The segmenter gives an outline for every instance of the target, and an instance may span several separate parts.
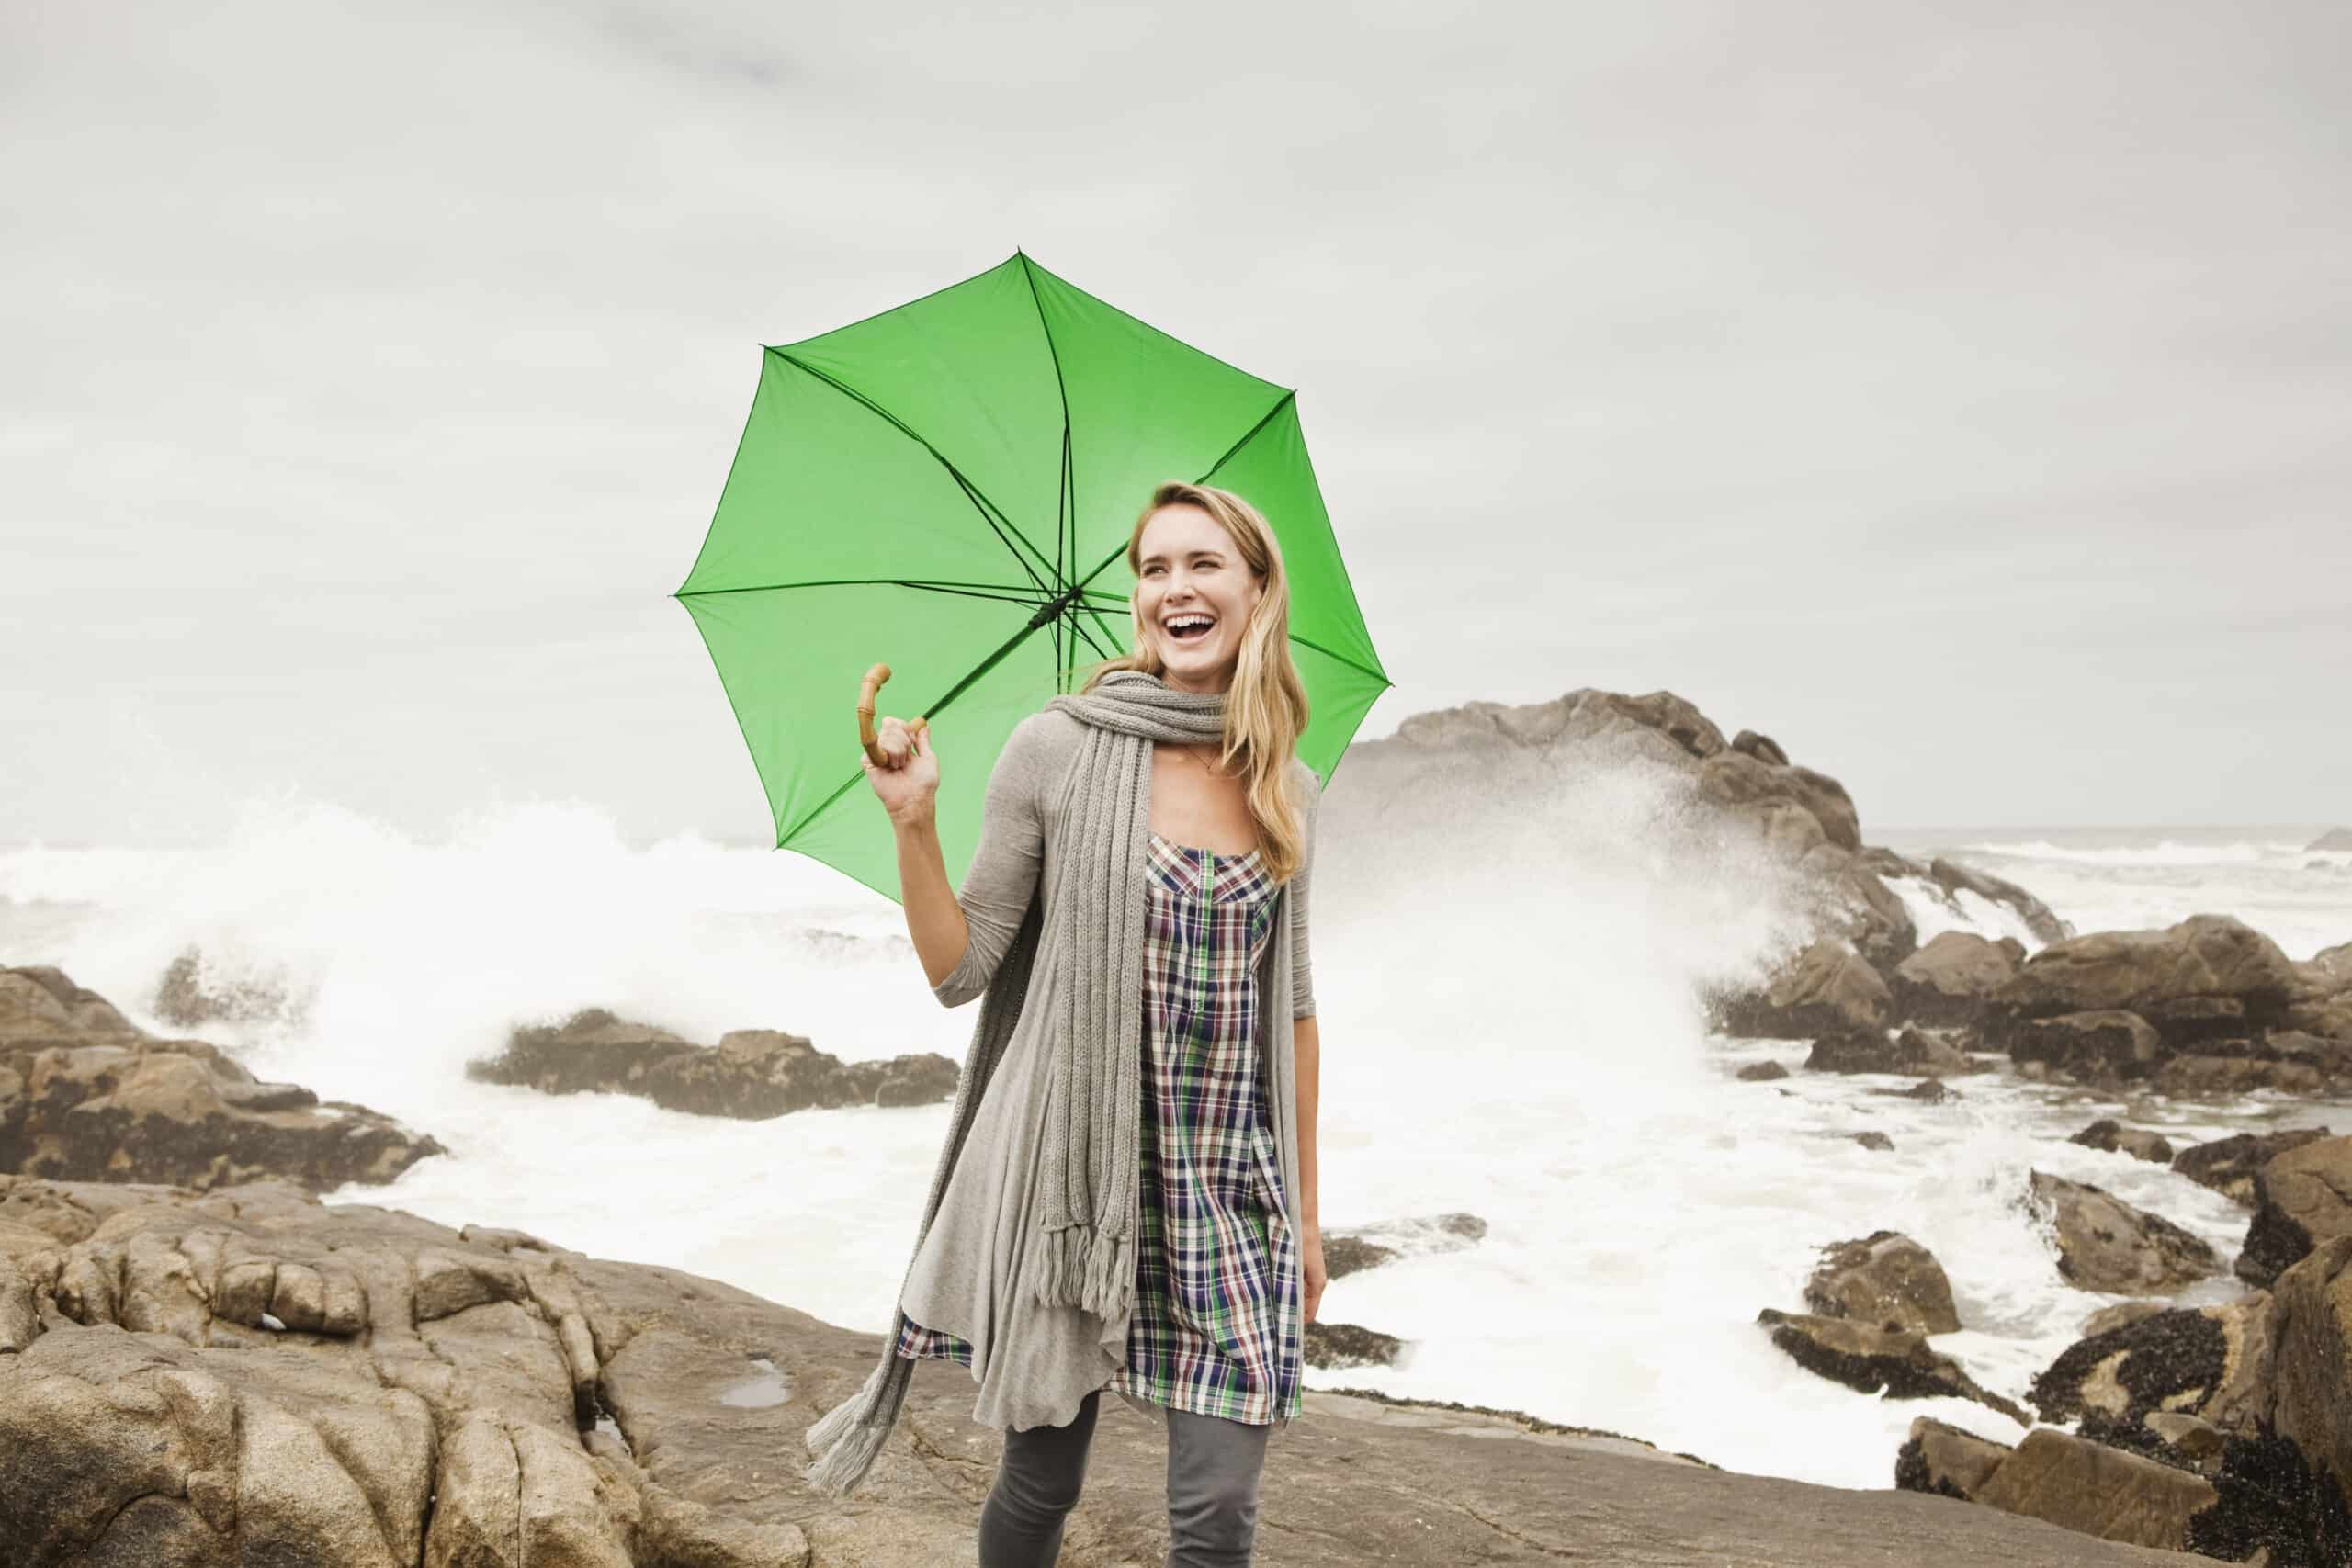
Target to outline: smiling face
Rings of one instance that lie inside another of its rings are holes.
[[[1229,689],[1247,619],[1264,592],[1223,526],[1199,506],[1179,503],[1159,508],[1148,519],[1138,543],[1139,562],[1135,604],[1140,632],[1165,665],[1164,679],[1170,687],[1195,692],[1221,692]]]

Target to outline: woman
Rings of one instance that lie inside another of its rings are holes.
[[[882,1367],[809,1431],[811,1483],[839,1496],[857,1483],[895,1418],[913,1358],[950,1357],[968,1368],[981,1389],[974,1418],[1005,1431],[1004,1459],[979,1522],[982,1568],[1051,1564],[1078,1495],[1102,1389],[1167,1426],[1170,1566],[1249,1562],[1266,1438],[1300,1408],[1299,1342],[1325,1286],[1313,1151],[1319,1051],[1306,944],[1306,895],[1319,782],[1294,752],[1307,703],[1288,653],[1287,582],[1272,529],[1239,496],[1204,485],[1159,486],[1130,536],[1135,649],[1016,727],[989,780],[979,842],[959,897],[949,888],[932,811],[939,768],[926,733],[886,718],[877,728],[887,761],[865,767],[895,827],[907,927],[938,998],[948,1007],[986,997]]]

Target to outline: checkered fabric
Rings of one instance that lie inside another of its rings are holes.
[[[1141,1184],[1136,1298],[1125,1365],[1105,1386],[1156,1404],[1262,1426],[1300,1411],[1299,1267],[1295,1237],[1282,1215],[1280,1168],[1261,1082],[1256,966],[1272,934],[1278,889],[1263,871],[1258,851],[1233,857],[1171,842],[1149,831],[1145,965],[1144,1103],[1138,1142],[1147,1178]],[[908,1323],[897,1347],[902,1356],[950,1358],[970,1368],[971,1348],[954,1335]]]

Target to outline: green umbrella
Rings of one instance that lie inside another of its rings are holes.
[[[950,879],[959,885],[977,842],[986,777],[1012,728],[1055,694],[1075,689],[1090,663],[1130,651],[1125,540],[1156,483],[1183,478],[1233,491],[1255,504],[1276,530],[1291,581],[1290,649],[1312,712],[1298,754],[1326,780],[1387,680],[1363,626],[1306,449],[1293,392],[1237,369],[1076,288],[1020,253],[985,273],[831,333],[764,350],[755,398],[711,526],[679,598],[701,632],[765,788],[777,846],[806,853],[897,899],[894,837],[861,768],[852,697],[871,665],[887,661],[894,679],[882,711],[926,717],[942,765],[937,822]]]

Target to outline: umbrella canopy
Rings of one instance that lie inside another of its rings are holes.
[[[714,519],[679,598],[704,637],[765,789],[778,847],[802,852],[898,899],[894,835],[862,771],[854,707],[861,677],[877,660],[892,668],[880,711],[926,718],[942,765],[937,822],[950,879],[959,886],[977,842],[986,777],[1012,728],[1055,694],[1076,689],[1088,665],[1131,649],[1125,541],[1156,483],[1184,478],[1242,494],[1271,522],[1291,578],[1290,646],[1312,710],[1298,754],[1327,780],[1372,703],[1390,684],[1368,637],[1310,465],[1292,391],[1237,369],[1074,288],[1020,253],[977,276],[831,333],[764,350],[755,399]]]

